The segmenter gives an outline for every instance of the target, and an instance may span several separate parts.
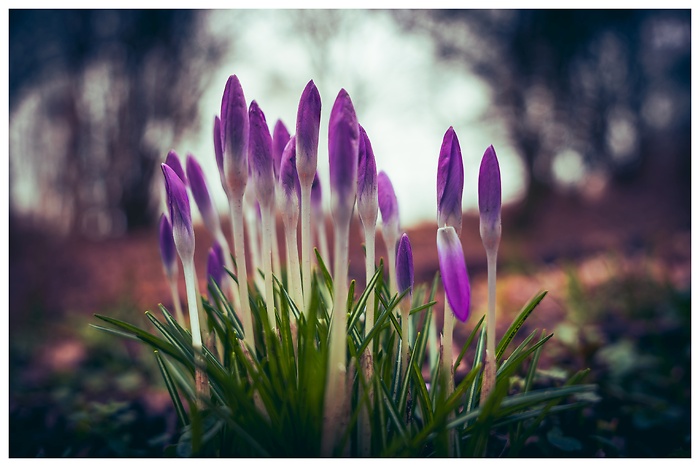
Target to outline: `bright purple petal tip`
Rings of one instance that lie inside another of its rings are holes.
[[[469,318],[470,304],[470,284],[462,247],[461,243],[455,229],[451,226],[438,228],[437,235],[437,244],[439,264],[444,288],[450,306],[454,314],[460,321],[465,322]]]
[[[360,133],[358,167],[357,201],[358,205],[358,212],[363,223],[367,222],[376,223],[378,209],[377,178],[377,174],[376,163],[372,148],[371,143],[364,128],[360,125]]]
[[[319,92],[312,79],[307,84],[302,93],[299,103],[297,114],[296,126],[297,148],[297,169],[301,182],[307,186],[312,182],[317,166],[317,159],[321,110],[321,100]]]
[[[396,277],[399,294],[408,289],[409,289],[409,295],[412,294],[414,279],[414,270],[412,250],[409,239],[406,233],[404,233],[399,241],[396,259]]]
[[[184,171],[178,156],[174,150],[170,150],[166,157],[165,164],[169,166],[177,175],[183,183],[187,186],[188,182]]]
[[[275,187],[275,183],[272,154],[272,141],[268,126],[263,112],[255,100],[251,102],[249,113],[250,130],[249,143],[249,161],[251,165],[251,173],[253,178],[256,196],[261,206],[267,209],[272,209],[274,205],[275,197],[274,191]]]
[[[464,172],[462,156],[458,138],[452,127],[445,132],[439,156],[437,178],[438,222],[438,227],[453,226],[458,235],[461,233],[462,221],[462,198],[464,182]]]
[[[171,276],[175,273],[177,265],[176,261],[177,257],[177,252],[174,243],[172,225],[165,214],[161,214],[159,225],[159,242],[161,257],[164,267],[168,276]]]
[[[240,82],[236,76],[232,74],[227,82],[222,99],[221,114],[221,128],[220,128],[224,161],[224,168],[229,189],[238,195],[243,195],[247,181],[248,167],[247,169],[248,159],[247,151],[249,134],[249,124],[248,109]]]
[[[486,150],[482,158],[480,167],[478,185],[478,200],[480,217],[485,229],[494,233],[497,231],[500,238],[501,210],[501,179],[499,166],[495,151],[493,146],[489,146]]]
[[[164,175],[170,216],[172,223],[174,243],[181,258],[186,259],[192,258],[194,251],[194,232],[192,224],[189,200],[187,194],[186,188],[182,181],[172,169],[167,164],[160,164]]]
[[[219,228],[219,222],[218,215],[215,210],[212,201],[207,185],[205,177],[200,165],[192,154],[188,154],[186,161],[187,176],[190,182],[190,187],[193,197],[207,228],[214,234]]]
[[[290,138],[290,135],[286,127],[282,121],[278,119],[273,130],[272,141],[272,150],[274,174],[275,178],[279,179],[281,161],[283,152]]]
[[[329,148],[329,166],[333,209],[334,215],[339,208],[351,213],[354,204],[357,190],[357,183],[359,140],[359,125],[351,99],[345,90],[341,89],[335,101],[330,115],[328,144]],[[297,153],[298,160],[299,162],[299,153]]]

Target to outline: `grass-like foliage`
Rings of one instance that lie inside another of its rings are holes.
[[[523,339],[517,332],[547,293],[541,292],[525,305],[498,344],[496,384],[483,405],[480,401],[483,353],[487,342],[482,318],[466,340],[452,368],[456,369],[466,357],[471,370],[454,384],[454,392],[447,393],[446,379],[453,376],[441,373],[441,349],[429,345],[438,342],[434,316],[438,280],[414,288],[410,315],[415,331],[409,343],[402,342],[398,306],[402,296],[390,296],[380,267],[356,300],[355,282],[350,284],[347,302],[347,392],[349,401],[338,424],[345,427],[332,454],[339,456],[391,456],[423,457],[516,455],[548,415],[579,408],[591,402],[596,386],[582,383],[587,371],[572,375],[563,386],[542,388],[536,384],[538,361],[551,335],[537,329]],[[154,329],[146,330],[107,316],[95,315],[110,326],[93,326],[125,338],[140,340],[152,349],[179,420],[179,442],[164,453],[172,456],[271,457],[314,457],[322,455],[323,417],[329,347],[329,319],[333,301],[333,281],[318,252],[319,272],[314,275],[309,308],[302,313],[293,302],[284,284],[275,278],[275,323],[268,322],[264,295],[252,289],[249,303],[255,324],[256,349],[246,347],[241,320],[216,283],[209,283],[209,299],[201,297],[210,335],[204,338],[204,363],[209,392],[203,397],[197,393],[195,378],[196,361],[190,330],[183,328],[166,308],[160,305],[160,313],[145,312]],[[371,289],[377,292],[374,327],[365,334],[364,325],[367,299]],[[410,359],[406,373],[401,373],[401,346],[409,345]],[[360,420],[364,411],[369,422],[369,447],[363,440]],[[367,364],[373,366],[373,372],[363,371]]]

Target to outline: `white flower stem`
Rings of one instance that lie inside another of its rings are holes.
[[[398,289],[396,278],[396,239],[392,234],[391,238],[386,239],[386,245],[389,265],[389,274],[390,286],[389,291],[391,296],[397,293]]]
[[[196,277],[193,258],[182,259],[188,303],[192,342],[195,361],[195,387],[198,407],[204,407],[204,402],[208,396],[208,381],[205,369],[206,365],[204,358],[202,344],[202,337],[200,329],[198,306],[198,298],[195,286],[196,282]]]
[[[453,347],[453,334],[455,317],[454,316],[446,296],[445,301],[443,323],[443,367],[442,369],[446,383],[446,396],[449,397],[454,391]],[[448,432],[448,456],[454,456],[454,432]],[[452,410],[448,416],[448,421],[454,419],[454,413]]]
[[[255,349],[255,341],[252,318],[248,294],[248,282],[246,265],[243,223],[244,222],[243,215],[242,197],[229,199],[230,204],[232,228],[234,240],[234,247],[238,279],[240,302],[240,316],[243,326],[245,336],[245,340],[251,349]]]
[[[329,362],[327,383],[324,405],[324,426],[322,446],[322,455],[330,456],[338,437],[343,433],[348,422],[343,416],[343,410],[346,398],[346,372],[347,298],[348,292],[347,277],[348,273],[347,268],[348,258],[350,213],[339,221],[337,221],[335,233],[335,264],[333,280],[334,284],[334,304],[330,326],[330,337]]]
[[[306,308],[311,296],[311,218],[311,184],[307,185],[303,183],[301,185],[301,251],[302,259],[301,263],[302,269],[303,290],[304,302],[303,307]]]
[[[279,246],[278,238],[277,225],[276,215],[273,211],[272,218],[272,258],[273,272],[281,281],[281,264]]]
[[[494,248],[486,248],[487,258],[488,303],[487,324],[487,338],[483,380],[480,401],[484,402],[495,386],[496,370],[495,366],[496,344],[496,314],[495,310],[496,290],[496,269],[498,244]]]
[[[405,378],[410,358],[409,333],[409,325],[408,325],[410,309],[410,295],[405,295],[400,304],[401,318],[401,347],[402,351],[401,368],[401,379]]]
[[[231,252],[227,239],[220,228],[215,237],[217,243],[221,246],[224,258],[224,264],[225,268],[235,273],[233,262],[231,258]],[[223,291],[227,287],[228,289],[232,302],[237,310],[240,306],[238,292],[235,282],[226,272],[223,280],[224,284],[220,284]]]
[[[323,216],[317,223],[317,232],[319,251],[327,268],[330,270],[332,267],[332,260],[330,256],[327,238],[325,222]]]
[[[366,271],[366,285],[373,278],[376,269],[375,259],[376,224],[372,225],[364,226],[365,247],[366,255],[365,261]],[[363,408],[360,413],[359,427],[360,427],[359,441],[360,455],[363,457],[369,457],[371,452],[371,427],[368,408]],[[361,358],[361,367],[364,374],[365,381],[369,384],[367,392],[367,396],[370,402],[374,399],[372,382],[373,372],[372,346],[370,342]],[[375,302],[375,291],[374,289],[368,294],[365,317],[365,338],[374,326]]]
[[[291,219],[288,223],[285,218],[285,235],[286,241],[287,263],[288,286],[292,292],[291,296],[300,310],[304,315],[304,307],[301,281],[299,257],[297,242],[297,231],[296,226],[291,225]]]
[[[276,321],[274,307],[274,292],[272,272],[272,246],[271,248],[273,234],[272,233],[272,214],[271,210],[267,208],[263,208],[261,213],[262,215],[262,226],[263,230],[262,243],[262,264],[265,277],[265,299],[269,324],[271,329],[276,329]]]
[[[177,322],[182,326],[185,327],[185,321],[183,313],[179,294],[177,281],[177,277],[173,276],[167,278],[170,286],[171,294]]]
[[[364,227],[366,258],[366,285],[371,280],[375,272],[375,225]],[[365,337],[369,333],[374,326],[375,293],[375,288],[369,294],[367,300],[365,322]]]

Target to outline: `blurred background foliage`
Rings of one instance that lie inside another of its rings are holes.
[[[690,205],[691,199],[690,10],[194,10],[9,10],[9,182],[10,456],[159,456],[173,441],[175,417],[149,351],[88,329],[91,313],[97,312],[146,326],[143,312],[169,297],[159,261],[154,224],[163,206],[158,166],[170,148],[192,150],[202,162],[210,184],[218,180],[211,145],[211,125],[227,75],[240,72],[248,100],[261,97],[270,124],[280,115],[292,129],[300,90],[311,77],[319,86],[326,116],[337,88],[346,86],[366,120],[380,168],[390,172],[413,245],[417,281],[431,281],[436,271],[434,171],[443,131],[454,124],[464,150],[465,174],[478,166],[480,148],[496,144],[504,180],[504,233],[499,265],[498,310],[505,324],[539,288],[551,291],[528,325],[554,331],[557,351],[543,356],[549,369],[538,376],[540,384],[586,366],[591,368],[590,382],[599,383],[601,400],[587,410],[550,419],[520,454],[525,456],[624,457],[690,456]],[[472,283],[475,321],[481,317],[485,300],[485,260],[475,215],[476,189],[467,177],[462,241]],[[359,229],[352,229],[351,277],[364,278]],[[197,268],[202,272],[210,237],[198,227]],[[472,321],[457,331],[457,341],[471,330]],[[319,156],[319,172],[328,168]]]

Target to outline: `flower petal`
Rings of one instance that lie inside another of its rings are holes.
[[[330,115],[328,144],[329,150],[329,163],[332,209],[333,214],[345,215],[351,213],[355,201],[357,189],[357,174],[359,143],[359,126],[353,105],[349,95],[345,90],[341,89],[335,101]],[[297,152],[297,165],[301,155]],[[297,135],[297,144],[299,148],[299,135]]]
[[[396,260],[396,274],[398,290],[399,294],[409,288],[409,295],[412,293],[414,281],[414,268],[412,250],[409,238],[405,232],[399,242]]]
[[[273,209],[275,200],[274,195],[275,184],[273,163],[272,156],[272,141],[268,126],[266,122],[265,116],[255,100],[251,102],[249,113],[250,130],[249,143],[249,159],[256,197],[261,206],[267,209]]]
[[[177,175],[180,179],[186,186],[188,182],[184,171],[178,156],[174,150],[170,150],[166,157],[165,164],[169,166]]]
[[[491,144],[486,150],[482,158],[480,166],[478,185],[478,202],[481,222],[484,223],[487,229],[494,231],[498,228],[500,231],[501,215],[501,181],[500,170],[495,150]]]
[[[176,248],[181,258],[188,260],[194,255],[195,241],[190,209],[189,200],[185,186],[182,181],[172,169],[167,164],[161,164],[161,168],[164,174],[168,203],[173,230],[173,237]]]
[[[281,161],[282,161],[282,155],[285,148],[290,139],[290,135],[286,127],[282,121],[278,119],[273,130],[272,139],[272,151],[274,175],[277,180],[279,178]]]
[[[213,205],[204,174],[200,165],[192,154],[188,154],[186,162],[187,175],[190,182],[190,188],[196,204],[201,214],[206,227],[214,235],[220,228],[218,214]]]
[[[359,127],[360,131],[358,168],[357,201],[359,215],[363,224],[368,223],[372,225],[376,224],[378,210],[377,175],[376,163],[372,148],[371,143],[364,128],[360,125]]]
[[[297,170],[301,181],[307,186],[311,183],[317,168],[317,159],[321,113],[321,100],[319,92],[312,79],[307,84],[302,93],[299,103],[297,114],[296,126],[297,162]]]
[[[161,257],[164,267],[168,276],[172,276],[176,271],[177,263],[176,264],[177,252],[174,243],[172,225],[165,214],[161,214],[159,225],[159,242]]]
[[[241,85],[236,75],[231,75],[227,82],[222,99],[221,114],[221,135],[224,160],[223,165],[229,190],[238,195],[242,196],[247,182],[248,168],[248,157],[247,150],[249,134],[249,123],[248,110]]]
[[[444,135],[439,157],[437,178],[438,222],[438,227],[443,227],[449,225],[453,226],[458,235],[461,233],[462,221],[462,197],[464,182],[464,172],[462,156],[457,135],[451,126]]]
[[[447,299],[454,314],[461,321],[466,322],[469,316],[470,306],[470,284],[462,247],[461,243],[455,229],[451,226],[438,228],[437,235],[437,242],[438,256],[441,275]]]

